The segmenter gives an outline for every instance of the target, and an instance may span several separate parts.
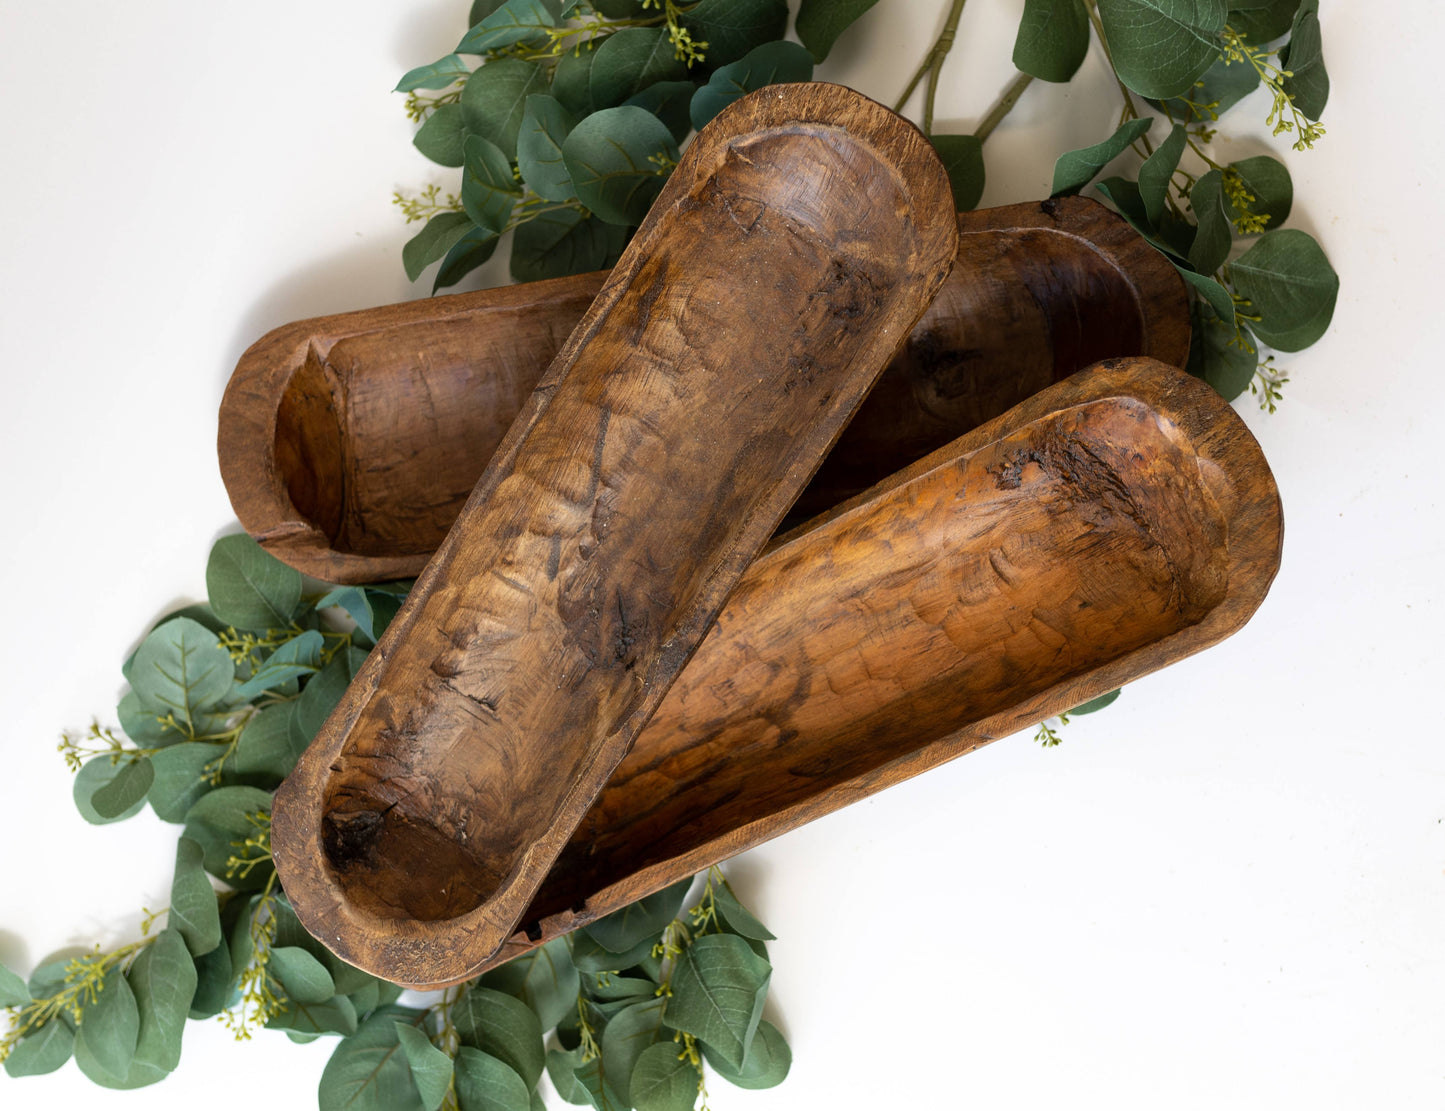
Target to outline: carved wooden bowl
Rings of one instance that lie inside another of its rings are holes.
[[[368,582],[417,575],[436,549],[537,381],[602,286],[605,272],[297,321],[268,333],[244,354],[225,393],[220,420],[220,465],[238,519],[270,551],[308,574],[332,582]],[[1189,333],[1185,290],[1173,268],[1118,217],[1090,199],[1067,198],[958,214],[959,250],[952,274],[790,513],[790,524],[812,517],[1095,360],[1146,354],[1182,367],[1188,353]]]

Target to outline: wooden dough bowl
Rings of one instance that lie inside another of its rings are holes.
[[[957,235],[948,179],[931,145],[910,123],[849,89],[814,83],[769,87],[729,105],[692,143],[603,287],[523,407],[405,604],[275,798],[271,841],[279,875],[302,923],[352,964],[406,983],[437,983],[470,977],[505,944],[573,831],[879,374],[934,298],[956,257]]]
[[[312,576],[331,582],[371,582],[417,575],[440,543],[539,378],[605,282],[605,272],[303,320],[271,331],[244,354],[225,393],[220,416],[220,468],[240,522],[272,553]],[[953,273],[795,506],[788,524],[810,518],[1090,363],[1112,356],[1148,355],[1182,367],[1190,345],[1185,291],[1175,270],[1118,217],[1090,199],[1066,198],[958,214],[959,250]]]

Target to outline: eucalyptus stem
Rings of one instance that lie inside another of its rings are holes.
[[[975,132],[975,136],[981,143],[985,141],[998,125],[1016,105],[1022,94],[1034,80],[1033,75],[1021,71],[1005,89],[998,100],[981,122]]]
[[[943,63],[953,46],[957,29],[966,0],[953,0],[942,31],[907,85],[894,108],[894,112],[901,112],[903,107],[926,75],[929,79],[925,95],[922,119],[922,131],[931,135],[937,87]]]

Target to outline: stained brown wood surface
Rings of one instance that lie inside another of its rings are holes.
[[[697,137],[603,288],[524,407],[411,596],[274,801],[272,847],[282,881],[302,923],[350,962],[410,984],[456,980],[474,973],[510,935],[567,839],[715,618],[722,604],[945,279],[957,239],[947,178],[926,140],[912,125],[848,89],[808,84],[772,87],[738,100]]]
[[[273,331],[247,350],[230,381],[220,412],[220,468],[239,520],[272,553],[326,582],[369,582],[418,574],[441,541],[540,376],[602,286],[605,272],[413,302],[298,322]],[[1186,297],[1174,268],[1118,217],[1090,199],[1063,198],[958,214],[959,248],[953,272],[788,516],[795,523],[828,508],[1084,366],[1107,357],[1145,354],[1182,367],[1190,344]]]
[[[749,569],[713,629],[578,827],[495,964],[800,825],[1198,652],[1239,630],[1259,606],[1279,566],[1284,521],[1275,484],[1257,443],[1231,407],[1202,382],[1151,359],[1122,359],[1087,370],[1043,392],[776,543]]]

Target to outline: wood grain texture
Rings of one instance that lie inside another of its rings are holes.
[[[584,818],[494,965],[759,843],[1207,648],[1240,629],[1262,602],[1278,567],[1284,530],[1278,492],[1258,445],[1231,407],[1199,380],[1151,359],[1108,360],[1045,391],[777,542],[749,569],[707,638]]]
[[[738,100],[697,137],[604,286],[511,427],[438,552],[338,707],[274,799],[272,847],[282,881],[303,924],[352,963],[408,983],[438,983],[472,975],[510,935],[563,845],[716,617],[719,609],[945,278],[957,250],[948,180],[925,138],[907,122],[849,89],[808,84],[772,87]]]
[[[239,520],[268,550],[310,575],[332,582],[371,582],[416,575],[438,546],[537,381],[600,289],[607,275],[600,273],[442,297],[297,322],[270,332],[244,353],[220,407],[220,468]],[[1182,367],[1188,354],[1189,330],[1185,290],[1173,267],[1118,217],[1092,200],[1075,197],[958,214],[959,248],[953,272],[788,516],[792,524],[818,513],[1096,360],[1145,354]]]

